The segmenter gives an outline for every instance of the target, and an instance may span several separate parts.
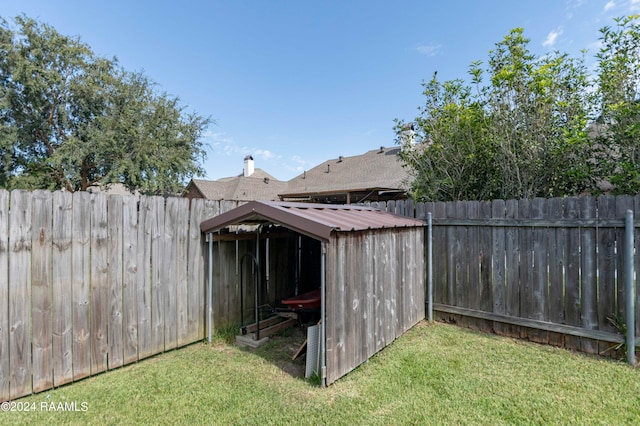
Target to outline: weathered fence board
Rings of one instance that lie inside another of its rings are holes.
[[[72,349],[73,371],[73,379],[77,380],[91,375],[91,359],[90,290],[91,257],[90,253],[91,245],[91,201],[90,194],[85,192],[73,193],[72,208],[72,221],[73,225],[72,234],[72,304],[73,344]]]
[[[123,253],[123,280],[122,284],[123,288],[122,299],[123,360],[125,364],[133,362],[138,359],[138,322],[137,283],[143,272],[139,269],[138,244],[138,213],[137,198],[133,196],[124,196],[123,201],[122,247]]]
[[[53,231],[52,236],[53,240],[52,271],[52,297],[53,305],[52,328],[53,374],[53,386],[60,386],[73,380],[73,361],[72,354],[73,340],[72,289],[72,241],[73,235],[72,194],[66,191],[58,191],[53,193]]]
[[[188,340],[200,335],[200,325],[202,317],[201,315],[200,306],[204,298],[204,276],[199,272],[204,270],[203,248],[200,228],[199,224],[204,218],[204,200],[200,199],[195,199],[191,201],[190,222],[187,245],[188,255],[188,266],[187,289],[188,296],[187,305]]]
[[[52,276],[51,272],[52,258],[52,194],[48,191],[38,190],[33,193],[32,206],[32,225],[31,244],[32,248],[31,273],[31,316],[32,326],[31,330],[32,372],[33,391],[38,392],[53,387],[52,366],[52,323],[51,319],[52,311]]]
[[[177,299],[178,294],[177,289],[177,268],[176,259],[178,247],[177,246],[177,228],[178,205],[175,198],[168,198],[166,202],[163,239],[163,265],[162,275],[164,277],[164,287],[165,303],[163,311],[164,315],[164,346],[165,350],[176,348],[178,339],[177,326]]]
[[[174,246],[172,250],[172,261],[175,266],[175,273],[171,276],[176,285],[176,321],[177,347],[192,342],[189,338],[188,319],[188,271],[187,267],[188,253],[187,249],[188,235],[188,222],[189,218],[187,214],[189,203],[188,199],[184,198],[169,198],[168,203],[172,217],[172,221],[174,225],[174,236],[173,238]]]
[[[9,261],[9,334],[10,400],[32,393],[32,380],[31,373],[32,369],[31,346],[31,314],[30,310],[31,296],[31,241],[32,193],[25,191],[15,190],[11,192],[10,205],[11,211],[9,217],[9,248],[10,252]]]
[[[8,265],[9,259],[9,192],[5,190],[0,189],[0,402],[9,399],[9,385],[11,372],[9,361],[9,269]]]
[[[139,203],[139,212],[137,242],[137,271],[138,277],[136,285],[137,326],[138,344],[138,358],[141,359],[150,356],[154,354],[151,343],[151,287],[152,283],[151,276],[151,241],[152,237],[151,228],[153,212],[150,197],[141,197]]]
[[[108,369],[120,367],[124,364],[123,319],[123,274],[122,270],[123,254],[123,201],[121,196],[115,195],[108,198],[107,207],[108,211],[107,220],[107,246],[108,264],[107,268],[108,282],[108,298],[109,302],[108,311],[108,334],[107,338],[108,346]]]
[[[494,285],[493,286],[493,312],[498,314],[505,315],[507,310],[506,306],[507,300],[507,292],[505,262],[506,238],[504,228],[494,228],[492,231],[492,252],[491,254]],[[504,200],[496,200],[492,202],[491,211],[491,219],[504,219],[506,206]],[[507,333],[507,326],[498,323],[494,325],[494,330],[499,334]]]
[[[596,229],[592,228],[580,228],[580,241],[581,249],[580,253],[581,275],[581,327],[591,330],[596,330],[598,327],[597,309],[598,305],[597,295],[598,291],[597,272],[596,245]],[[579,200],[579,215],[581,219],[592,219],[596,218],[597,212],[594,198],[590,197],[584,197]],[[598,346],[596,342],[588,339],[582,339],[581,346],[582,351],[588,353],[598,353]]]
[[[107,242],[107,196],[103,193],[91,194],[91,257],[90,261],[91,285],[90,289],[91,307],[90,323],[91,327],[91,375],[107,370],[108,366],[107,360],[109,351],[107,334],[109,305],[108,249]]]
[[[150,221],[151,243],[151,256],[153,260],[151,263],[151,332],[150,349],[153,354],[163,352],[165,343],[164,339],[165,323],[163,308],[165,307],[165,300],[167,296],[168,289],[164,274],[166,271],[166,263],[168,260],[165,255],[164,238],[165,211],[163,207],[165,200],[161,197],[155,196],[150,198],[150,202],[152,207]]]
[[[599,272],[599,295],[598,318],[598,329],[614,332],[616,331],[606,318],[616,313],[616,306],[615,299],[616,295],[615,286],[615,231],[610,228],[601,228],[597,230],[598,234],[598,249],[597,260]],[[599,218],[615,218],[615,197],[606,195],[598,197],[597,201]],[[606,349],[601,345],[600,349]]]
[[[481,228],[478,240],[478,259],[473,261],[478,261],[480,265],[480,277],[479,286],[480,308],[486,310],[493,310],[493,301],[492,272],[491,268],[492,262],[492,230],[489,228]],[[491,202],[482,201],[479,205],[479,218],[487,220],[491,217]],[[484,323],[480,323],[480,328],[485,330]]]

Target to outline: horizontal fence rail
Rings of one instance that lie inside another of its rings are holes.
[[[91,375],[125,365],[158,353],[203,339],[205,287],[204,243],[199,225],[205,219],[237,206],[236,202],[222,202],[174,198],[122,196],[83,192],[11,191],[0,190],[0,401],[10,400],[84,378]]]
[[[640,215],[640,196],[590,196],[546,199],[416,203],[409,201],[395,201],[371,204],[397,214],[425,219],[431,212],[433,231],[433,307],[439,318],[454,321],[462,325],[591,353],[609,353],[611,346],[626,341],[621,332],[626,325],[627,295],[624,284],[626,279],[628,259],[625,246],[625,212],[630,209],[637,219]],[[635,314],[636,335],[640,332],[639,297],[637,290],[631,293]],[[633,239],[638,241],[640,221],[633,222]],[[633,271],[640,266],[639,256],[632,256]],[[635,274],[632,278],[635,289]]]

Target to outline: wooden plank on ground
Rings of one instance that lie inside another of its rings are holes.
[[[73,380],[73,361],[72,354],[73,350],[72,277],[73,266],[72,261],[72,244],[73,230],[72,193],[65,191],[55,191],[53,195],[53,226],[52,289],[53,311],[52,333],[53,369],[53,385],[57,387]]]
[[[90,306],[91,295],[90,284],[91,258],[90,254],[91,234],[91,194],[84,192],[74,192],[72,204],[72,296],[73,346],[72,350],[73,378],[77,380],[89,376],[91,372],[91,339]]]
[[[138,275],[136,288],[137,318],[138,354],[138,358],[141,359],[153,355],[151,340],[151,243],[152,208],[153,208],[151,197],[142,196],[139,201],[138,231],[137,238],[137,275]]]
[[[120,367],[124,364],[123,319],[123,205],[122,196],[116,195],[110,195],[107,202],[107,218],[108,292],[108,334],[107,338],[108,346],[108,369]]]
[[[123,248],[123,295],[122,299],[123,325],[123,360],[124,364],[135,362],[138,358],[138,322],[137,313],[138,309],[137,296],[137,283],[139,278],[142,278],[142,271],[139,270],[138,242],[137,238],[138,234],[138,206],[137,197],[133,196],[123,196],[123,215],[122,228]]]
[[[33,392],[39,392],[53,387],[52,332],[52,232],[52,193],[45,190],[35,190],[32,195],[32,223],[31,244],[32,248],[31,257],[31,339]]]
[[[10,392],[9,399],[13,399],[32,393],[31,361],[31,313],[30,309],[31,299],[31,250],[32,193],[25,191],[13,190],[10,197],[9,238],[9,277],[10,281],[9,296],[9,346]]]
[[[9,357],[9,269],[9,192],[0,188],[0,402],[8,401],[10,396],[9,387],[10,372]]]

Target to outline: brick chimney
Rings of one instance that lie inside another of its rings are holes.
[[[244,159],[244,163],[243,176],[247,177],[251,176],[254,172],[254,160],[252,156],[251,155],[247,155]]]

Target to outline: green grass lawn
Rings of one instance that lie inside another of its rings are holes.
[[[422,322],[360,367],[327,388],[321,389],[282,369],[284,359],[290,357],[278,347],[284,338],[256,352],[246,351],[219,339],[212,345],[199,343],[54,390],[23,398],[19,402],[36,404],[33,412],[0,412],[0,424],[254,424],[258,425],[305,424],[313,425],[414,424],[640,424],[640,371],[622,363],[584,356],[553,348],[475,332],[444,324],[429,324]],[[62,403],[76,402],[77,412],[47,412],[40,409],[41,404],[55,407]]]

